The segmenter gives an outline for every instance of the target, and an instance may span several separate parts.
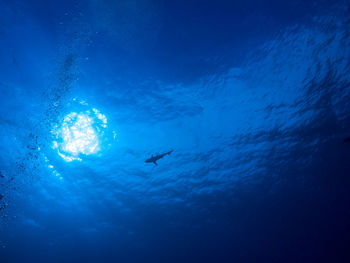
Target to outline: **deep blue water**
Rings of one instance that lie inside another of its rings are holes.
[[[0,0],[0,263],[141,262],[350,262],[350,143],[343,140],[350,136],[350,3],[346,1],[306,1],[248,0],[244,1],[78,0],[42,0],[20,1]],[[157,165],[145,162],[147,158],[170,151],[174,151],[157,161]]]

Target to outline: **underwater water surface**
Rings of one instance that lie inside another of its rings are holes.
[[[350,88],[350,3],[346,1],[282,1],[268,0],[226,1],[90,0],[62,1],[50,0],[16,1],[0,0],[0,263],[118,262],[350,262],[350,142]]]

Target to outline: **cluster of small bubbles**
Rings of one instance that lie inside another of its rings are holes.
[[[44,156],[44,160],[47,164],[47,168],[51,171],[54,176],[61,180],[63,179],[63,178],[59,172],[55,169],[54,165],[51,164],[49,160],[46,156]]]
[[[0,173],[0,187],[1,185],[0,192],[0,215],[1,223],[3,223],[7,220],[8,216],[8,215],[5,210],[8,206],[8,194],[11,189],[11,185],[12,179],[9,179],[7,175],[5,176],[3,172],[1,170]]]
[[[64,106],[64,103],[70,91],[73,84],[77,79],[77,71],[75,67],[76,56],[69,52],[64,54],[62,63],[59,63],[59,67],[52,77],[54,83],[45,89],[42,95],[45,97],[45,102],[42,106],[43,112],[42,118],[37,119],[37,125],[31,128],[25,141],[25,145],[16,157],[13,166],[5,171],[0,171],[0,217],[2,221],[7,220],[7,209],[11,200],[11,194],[15,191],[20,190],[22,184],[32,183],[40,178],[40,174],[43,162],[48,139],[52,139],[49,132],[52,126],[57,126],[58,120]],[[53,168],[55,176],[61,179],[61,175]]]

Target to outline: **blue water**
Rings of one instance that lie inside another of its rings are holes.
[[[350,134],[350,3],[346,1],[288,1],[266,0],[227,1],[75,0],[43,0],[19,1],[0,0],[0,262],[4,263],[177,262],[350,262],[350,143],[343,142]],[[159,160],[156,165],[144,160],[174,150]]]

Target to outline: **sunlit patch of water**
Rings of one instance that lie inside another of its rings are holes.
[[[57,150],[58,155],[68,162],[76,160],[81,161],[83,156],[95,154],[101,150],[102,138],[107,128],[107,119],[105,115],[101,113],[97,108],[90,109],[78,112],[76,111],[71,112],[64,117],[62,123],[51,131],[54,135],[53,148]],[[85,100],[81,105],[87,106]]]

